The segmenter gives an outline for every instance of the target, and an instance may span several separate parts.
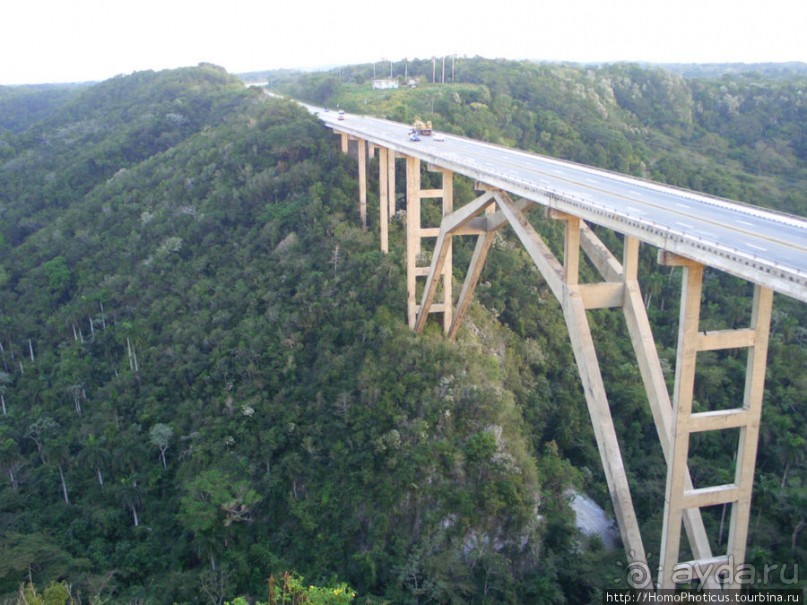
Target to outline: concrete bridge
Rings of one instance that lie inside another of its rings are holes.
[[[421,332],[431,314],[439,315],[448,338],[454,338],[466,312],[496,232],[509,225],[561,304],[635,588],[669,588],[698,578],[707,587],[739,588],[737,569],[744,561],[764,385],[773,292],[807,302],[807,220],[597,169],[454,136],[426,137],[411,142],[406,125],[364,116],[336,114],[309,107],[340,137],[344,153],[355,140],[359,169],[359,203],[362,223],[367,226],[367,160],[379,152],[379,225],[382,251],[388,251],[388,222],[395,211],[397,158],[406,163],[406,258],[409,325]],[[649,569],[586,311],[600,308],[622,308],[668,469],[659,566]],[[674,390],[670,396],[640,289],[638,274],[640,242],[656,246],[661,265],[683,267],[683,274]],[[748,350],[743,406],[726,410],[692,412],[697,352],[740,348]],[[699,325],[704,267],[712,267],[754,283],[752,316],[748,327],[706,332]],[[740,430],[734,480],[729,484],[694,487],[687,467],[691,434],[729,429]],[[731,503],[730,527],[726,553],[713,553],[700,508]],[[473,235],[477,242],[457,301],[452,292],[452,237]],[[564,223],[565,243],[559,259],[526,218],[532,210]],[[454,208],[453,174],[473,178],[480,196],[460,208]],[[614,255],[589,227],[596,224],[622,235],[621,259]],[[427,200],[439,200],[443,216],[440,225],[423,225],[421,206]],[[583,284],[578,279],[581,250],[600,274],[601,281]],[[424,166],[441,175],[441,187],[423,190],[420,177]],[[418,265],[423,239],[435,241],[429,265]],[[695,559],[680,561],[682,526]]]

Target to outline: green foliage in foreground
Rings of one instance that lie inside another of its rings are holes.
[[[256,602],[255,605],[348,605],[353,602],[356,595],[350,587],[343,583],[330,587],[320,587],[306,584],[303,577],[286,572],[282,577],[282,581],[276,582],[273,575],[269,580],[269,597],[266,603]],[[227,605],[249,605],[249,601],[240,596]]]
[[[19,593],[16,605],[73,605],[77,602],[71,598],[69,587],[65,582],[52,583],[40,593],[31,582],[21,587]]]

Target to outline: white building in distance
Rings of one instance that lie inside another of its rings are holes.
[[[374,79],[372,83],[372,89],[395,89],[399,88],[399,84],[397,79],[387,78],[385,79]]]

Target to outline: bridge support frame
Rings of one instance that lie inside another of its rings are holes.
[[[363,229],[367,229],[367,169],[368,157],[371,159],[374,155],[376,146],[363,139],[353,137],[348,134],[339,131],[341,150],[346,156],[349,153],[350,141],[355,141],[357,150],[359,195],[359,207],[360,221]]]
[[[442,248],[455,234],[478,234],[478,240],[448,335],[454,338],[471,298],[496,230],[509,223],[562,307],[621,534],[630,565],[645,572],[634,577],[637,589],[653,587],[653,573],[648,565],[607,400],[586,311],[599,308],[622,308],[668,469],[661,559],[657,586],[666,588],[698,578],[705,587],[719,587],[721,578],[715,577],[714,570],[734,569],[743,562],[761,406],[772,295],[770,290],[756,286],[751,328],[699,334],[697,322],[703,266],[673,255],[661,254],[661,261],[685,267],[674,398],[670,398],[638,282],[639,240],[625,236],[621,264],[580,218],[547,208],[548,217],[565,221],[563,263],[559,262],[522,213],[536,204],[529,202],[513,202],[505,192],[477,184],[488,192],[443,219],[414,328],[418,332],[424,328],[434,291],[433,278],[444,270]],[[696,351],[740,347],[750,347],[743,409],[691,414],[695,355]],[[688,433],[737,427],[741,430],[734,485],[695,489],[688,470]],[[699,507],[725,502],[733,504],[727,556],[713,556]],[[578,283],[581,248],[605,281],[588,284]],[[695,560],[678,563],[682,521]],[[736,588],[736,573],[728,586]]]
[[[359,196],[360,198],[359,202],[360,218],[363,230],[367,228],[367,145],[365,139],[357,139],[358,149],[357,151],[358,161]]]
[[[441,173],[442,185],[439,189],[421,189],[421,163],[419,159],[406,156],[407,191],[406,234],[407,300],[408,319],[410,327],[414,329],[421,306],[417,305],[418,279],[429,276],[427,288],[431,288],[433,298],[439,281],[442,302],[435,304],[430,303],[424,314],[433,313],[443,313],[443,331],[448,332],[452,319],[453,308],[452,281],[452,249],[450,238],[441,245],[442,269],[435,275],[431,274],[428,266],[419,265],[423,238],[439,238],[440,228],[422,227],[422,199],[441,198],[443,218],[453,211],[453,173],[448,170],[438,169],[434,171]]]
[[[380,240],[380,248],[383,253],[388,253],[389,249],[389,225],[390,217],[389,208],[390,186],[388,169],[389,161],[389,156],[392,155],[393,167],[394,170],[394,156],[395,152],[384,147],[379,147],[379,218]],[[394,184],[393,182],[392,196],[394,199]]]
[[[367,229],[367,170],[368,160],[374,158],[378,149],[379,161],[379,205],[380,245],[382,252],[387,253],[389,249],[389,222],[395,214],[396,194],[395,151],[351,136],[346,133],[339,133],[342,153],[348,154],[350,141],[356,141],[358,166],[359,206],[360,221],[363,228]]]
[[[513,201],[505,191],[477,183],[477,188],[486,192],[454,213],[452,172],[441,169],[443,180],[441,189],[421,190],[421,160],[406,156],[407,223],[406,228],[407,306],[409,326],[422,332],[430,313],[443,312],[443,329],[454,339],[469,305],[496,232],[507,224],[513,229],[560,304],[569,333],[620,531],[631,569],[647,572],[633,577],[635,589],[655,586],[644,550],[586,313],[591,308],[622,308],[668,469],[657,587],[668,588],[698,579],[706,587],[740,588],[737,570],[744,560],[765,377],[773,291],[756,284],[750,328],[702,332],[699,328],[703,265],[663,250],[659,255],[660,264],[684,268],[674,391],[671,399],[637,279],[639,240],[625,236],[621,264],[580,218],[551,209],[551,199],[546,202],[548,216],[566,222],[562,264],[522,214],[539,203],[527,200]],[[742,408],[692,413],[697,352],[749,348]],[[734,483],[695,488],[688,469],[690,434],[727,429],[739,429]],[[381,249],[388,252],[388,222],[395,212],[395,151],[379,148]],[[713,557],[701,512],[701,507],[732,504],[727,554]],[[477,235],[476,247],[455,309],[451,292],[452,236]],[[421,199],[442,198],[442,221],[439,229],[421,226]],[[589,284],[579,284],[579,261],[581,248],[605,281]],[[366,147],[359,141],[360,212],[366,228]],[[429,267],[418,265],[423,238],[437,238]],[[680,563],[682,522],[694,560]],[[341,132],[342,150],[347,153],[349,136]],[[418,280],[427,277],[418,305]],[[442,283],[442,302],[433,302]],[[729,578],[717,577],[716,571],[729,572]]]
[[[734,589],[740,588],[738,568],[744,561],[763,395],[773,291],[755,285],[750,328],[702,332],[699,328],[704,265],[669,253],[660,253],[660,261],[665,265],[683,267],[683,274],[673,409],[674,424],[671,428],[665,499],[665,507],[658,583],[661,588],[674,588],[677,583],[688,582],[697,577],[711,584],[721,584]],[[730,349],[749,348],[742,408],[692,413],[697,352]],[[685,471],[689,452],[690,438],[693,433],[739,428],[734,478],[731,484],[693,488]],[[681,518],[685,512],[719,504],[732,504],[727,554],[715,557],[695,556],[694,560],[679,563]],[[728,577],[716,577],[717,571],[726,573]]]

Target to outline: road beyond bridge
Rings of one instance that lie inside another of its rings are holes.
[[[441,314],[444,331],[455,338],[469,304],[496,232],[509,225],[557,299],[564,315],[629,567],[638,572],[631,577],[635,588],[668,588],[697,579],[706,587],[739,588],[746,547],[764,384],[773,293],[777,292],[807,303],[807,220],[664,185],[452,135],[409,140],[407,125],[365,116],[336,114],[308,107],[340,137],[344,153],[355,140],[359,169],[359,202],[362,224],[367,225],[367,162],[378,150],[381,250],[388,251],[388,223],[396,208],[396,157],[406,161],[406,259],[409,326],[421,332],[431,314]],[[657,569],[649,569],[586,311],[600,308],[622,308],[667,467],[661,550]],[[638,276],[640,242],[657,246],[662,265],[683,267],[674,389],[670,395],[641,293]],[[695,372],[698,352],[742,348],[748,351],[742,407],[693,412]],[[753,283],[754,291],[750,324],[744,328],[707,331],[699,329],[704,268],[710,266]],[[690,437],[696,433],[733,429],[739,433],[733,482],[720,485],[694,486],[688,467]],[[731,504],[729,537],[725,553],[713,553],[700,508]],[[562,256],[558,258],[526,218],[528,211],[541,207],[548,218],[563,221],[565,238]],[[457,301],[452,293],[452,237],[474,236],[477,242]],[[454,210],[453,173],[473,178],[480,197]],[[622,235],[622,259],[617,258],[588,226],[601,226]],[[439,226],[422,225],[422,200],[442,200],[442,220]],[[603,281],[583,284],[578,280],[581,251],[587,256]],[[422,189],[421,175],[423,163],[443,177],[440,188]],[[429,266],[418,265],[424,238],[435,241]],[[681,562],[682,524],[693,559]],[[727,580],[715,573],[728,571]]]

